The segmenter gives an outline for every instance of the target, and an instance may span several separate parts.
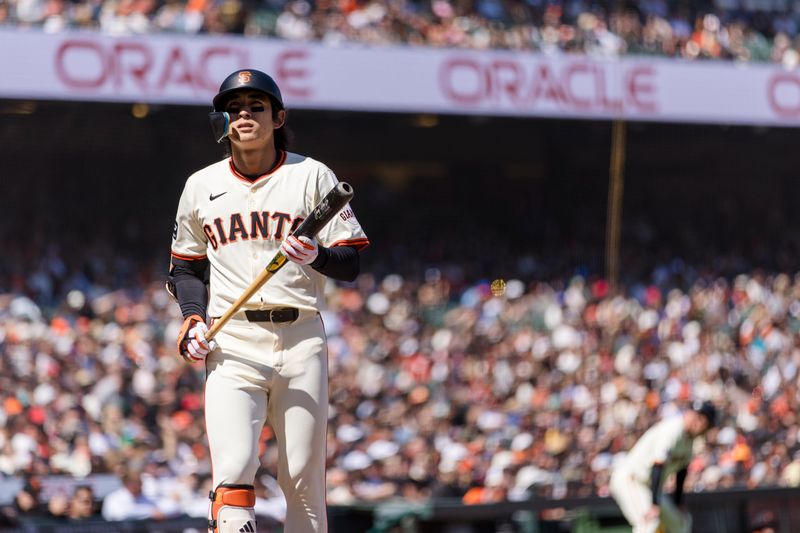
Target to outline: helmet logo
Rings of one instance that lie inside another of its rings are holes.
[[[242,85],[247,84],[251,81],[252,77],[252,75],[250,71],[243,71],[238,74],[238,82]]]

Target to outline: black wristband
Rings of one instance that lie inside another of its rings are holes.
[[[318,245],[318,254],[316,258],[309,264],[313,269],[318,270],[324,267],[327,263],[330,253],[328,248]]]

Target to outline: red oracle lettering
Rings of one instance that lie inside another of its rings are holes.
[[[603,110],[617,113],[623,111],[623,103],[621,99],[613,99],[607,95],[608,83],[606,79],[606,72],[604,68],[599,68],[595,67],[594,69],[595,77],[595,89],[598,103]]]
[[[221,75],[248,63],[247,49],[224,46],[213,46],[201,48],[196,54],[178,45],[166,48],[164,53],[159,53],[159,48],[145,42],[117,40],[107,44],[89,39],[69,39],[60,44],[54,58],[56,76],[68,88],[83,90],[100,90],[106,88],[119,89],[132,86],[140,92],[156,91],[161,93],[170,87],[179,86],[195,91],[215,92],[217,88],[216,81]],[[296,76],[299,71],[289,69],[289,76]]]
[[[148,47],[141,43],[129,42],[119,42],[114,45],[113,50],[113,55],[115,68],[113,68],[113,75],[116,87],[121,87],[123,82],[122,77],[128,74],[135,81],[141,90],[147,91],[147,73],[151,70],[153,61],[151,51]],[[126,70],[126,57],[132,57],[135,61],[138,57],[138,63],[130,66]]]
[[[531,102],[533,103],[540,99],[549,100],[556,104],[563,103],[568,103],[568,98],[560,82],[553,72],[547,64],[541,64],[535,69],[532,81]]]
[[[204,49],[201,54],[199,59],[197,68],[195,72],[194,81],[197,87],[212,92],[216,92],[218,88],[218,81],[215,76],[209,76],[210,72],[236,70],[240,68],[245,68],[248,62],[248,55],[246,49],[237,49],[224,46],[215,46]],[[218,70],[213,67],[216,63],[222,64]],[[237,66],[234,68],[230,67],[231,63]]]
[[[480,64],[476,61],[464,58],[446,60],[440,72],[439,79],[440,88],[447,98],[461,105],[475,105],[480,103],[487,88],[486,78]]]
[[[792,119],[800,117],[800,78],[793,74],[789,73],[779,73],[770,77],[767,86],[767,97],[770,108],[778,116],[785,119]]]
[[[620,76],[616,75],[617,70],[607,68],[605,64],[588,61],[573,60],[553,63],[545,61],[530,64],[512,59],[493,59],[486,61],[463,57],[456,57],[443,61],[439,73],[439,86],[445,98],[458,105],[475,106],[488,103],[507,104],[519,109],[534,109],[541,106],[575,112],[589,113],[593,112],[620,113],[629,108],[644,112],[657,112],[655,80],[655,68],[643,65],[620,70]]]
[[[194,80],[191,67],[181,47],[174,47],[170,52],[158,83],[159,90],[163,90],[167,84],[174,85],[187,85],[190,87],[194,87]],[[176,75],[172,74],[174,69],[178,70]]]
[[[110,68],[102,46],[98,43],[87,40],[66,40],[58,48],[55,59],[55,70],[60,81],[66,86],[77,89],[95,89],[101,87],[105,82]],[[91,69],[81,69],[91,71],[88,77],[78,77],[70,73],[70,61],[68,55],[81,64],[96,59],[99,66],[96,75],[90,74],[95,72]],[[80,59],[84,59],[82,63]]]
[[[589,64],[583,63],[572,63],[568,65],[563,74],[563,89],[566,99],[571,102],[574,107],[580,110],[588,110],[592,108],[592,101],[588,98],[582,98],[576,94],[573,81],[576,76],[583,76],[591,79],[592,75],[592,68]]]
[[[650,66],[641,65],[633,68],[625,74],[625,87],[627,100],[640,111],[653,113],[657,111],[657,107],[656,103],[653,99],[655,95],[655,87],[654,82],[655,70]]]
[[[517,62],[506,60],[494,60],[491,65],[491,71],[486,74],[490,76],[487,80],[487,86],[491,86],[496,87],[497,94],[501,97],[505,95],[514,103],[520,103],[522,96],[522,87],[523,75],[521,67]],[[490,83],[493,78],[494,83]]]
[[[294,85],[308,81],[309,75],[307,68],[304,66],[296,66],[296,62],[306,60],[308,55],[307,50],[287,50],[277,55],[276,62],[276,75],[279,80],[279,84],[283,92],[295,97],[304,98],[311,96],[311,90],[306,86]]]

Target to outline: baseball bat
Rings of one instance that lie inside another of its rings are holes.
[[[296,237],[304,236],[312,238],[351,200],[354,194],[353,188],[347,182],[340,182],[321,200],[311,213],[296,229],[292,234]],[[278,251],[266,267],[254,280],[241,295],[221,317],[214,322],[205,335],[206,340],[211,340],[243,305],[276,273],[285,265],[288,260],[282,252]]]

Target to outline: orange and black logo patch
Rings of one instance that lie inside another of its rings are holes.
[[[242,85],[247,84],[251,81],[252,77],[252,75],[250,71],[243,71],[238,74],[238,82]]]

